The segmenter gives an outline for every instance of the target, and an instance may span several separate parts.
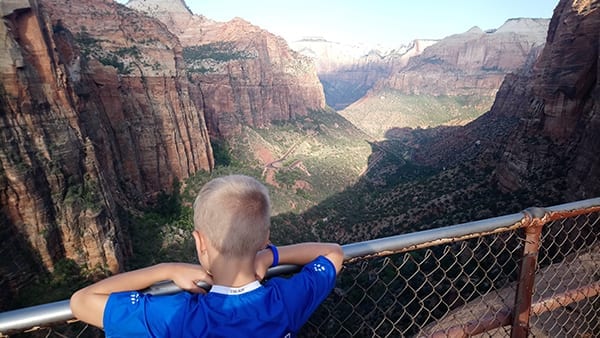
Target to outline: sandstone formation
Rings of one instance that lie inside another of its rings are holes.
[[[572,200],[600,196],[600,186],[598,179],[600,172],[600,162],[596,153],[600,147],[600,138],[598,134],[600,127],[600,75],[598,66],[600,42],[600,2],[592,0],[576,1],[561,0],[556,8],[549,29],[546,45],[533,70],[533,79],[530,83],[532,93],[525,98],[531,104],[518,110],[521,120],[518,130],[511,136],[498,170],[498,176],[501,187],[508,190],[516,190],[529,182],[544,178],[566,178],[566,186],[561,186],[559,182],[555,188]]]
[[[536,48],[542,46],[545,38],[549,20],[545,19],[510,19],[497,30],[485,32],[476,26],[465,33],[448,36],[437,43],[427,48],[417,57],[412,58],[406,67],[400,69],[385,80],[378,84],[378,88],[391,88],[406,94],[453,95],[467,95],[494,96],[506,74],[521,68],[529,58],[535,57]]]
[[[291,50],[283,39],[257,27],[239,18],[226,22],[217,22],[189,12],[182,0],[173,1],[157,0],[131,0],[127,5],[158,18],[180,39],[184,49],[184,57],[191,80],[195,85],[193,96],[202,103],[210,134],[218,136],[227,136],[237,134],[243,125],[259,127],[268,127],[272,121],[292,119],[296,116],[304,116],[311,109],[325,109],[325,100],[322,88],[311,60]]]
[[[128,237],[118,217],[121,210],[144,205],[161,190],[169,191],[175,179],[184,179],[200,169],[210,170],[214,164],[200,99],[192,99],[182,56],[182,48],[177,39],[159,22],[109,0],[10,0],[1,2],[0,47],[0,232],[11,250],[2,252],[0,285],[8,284],[13,291],[40,269],[52,270],[57,261],[68,257],[88,269],[119,271],[130,250]]]
[[[315,61],[319,78],[323,84],[328,106],[341,110],[362,97],[379,81],[389,76],[393,71],[406,65],[410,57],[418,55],[427,47],[437,42],[436,40],[417,40],[393,50],[383,50],[361,45],[349,45],[328,41],[322,38],[307,38],[291,43],[292,48],[302,54],[311,58]]]

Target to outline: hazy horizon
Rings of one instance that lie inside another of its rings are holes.
[[[312,0],[298,1],[260,0],[251,2],[240,0],[211,0],[195,1],[187,0],[187,5],[194,14],[201,15],[216,21],[228,21],[235,17],[240,17],[291,42],[307,37],[321,37],[331,41],[354,44],[363,43],[394,48],[415,39],[441,39],[452,34],[463,33],[475,26],[485,30],[499,28],[507,19],[518,18],[550,18],[559,0],[533,0],[529,1],[513,0],[494,1],[488,0],[476,0],[413,2],[389,2],[384,0],[358,1],[329,0],[325,1]],[[127,0],[117,0],[121,3],[127,3]]]

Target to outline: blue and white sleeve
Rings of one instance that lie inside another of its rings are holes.
[[[291,323],[297,331],[306,322],[317,308],[329,295],[335,286],[336,278],[336,271],[335,267],[331,261],[323,256],[319,257],[306,265],[302,269],[299,273],[290,278],[289,283],[285,283],[285,293],[283,297],[289,312]]]
[[[157,296],[147,295],[134,291],[114,293],[110,295],[105,308],[103,320],[103,324],[106,337],[170,337],[179,336],[180,332],[173,332],[173,330],[181,330],[180,322],[182,318],[180,310],[187,304],[187,297],[186,293],[182,293],[168,296]]]

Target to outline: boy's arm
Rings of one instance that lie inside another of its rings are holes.
[[[180,263],[164,263],[145,268],[116,275],[103,280],[79,290],[73,294],[70,300],[70,305],[73,315],[80,320],[101,328],[103,327],[103,320],[104,310],[110,294],[115,292],[144,289],[155,283],[166,280],[173,280],[178,287],[193,292],[200,292],[204,291],[195,284],[199,281],[204,281],[210,284],[212,283],[211,278],[200,265]]]
[[[310,242],[308,243],[302,243],[285,246],[277,247],[279,258],[279,264],[303,265],[307,264],[319,256],[323,256],[330,260],[335,267],[337,274],[341,270],[344,258],[344,254],[342,248],[337,243],[328,243]],[[267,269],[272,265],[274,257],[270,249],[258,251],[255,263],[257,273],[261,279]]]

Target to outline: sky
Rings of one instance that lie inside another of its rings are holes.
[[[449,35],[465,32],[476,25],[484,30],[500,27],[507,19],[523,17],[538,18],[550,18],[559,0],[371,0],[195,0],[186,0],[188,7],[196,14],[200,14],[217,21],[227,21],[235,17],[240,17],[273,33],[281,36],[290,42],[308,36],[319,36],[331,41],[350,43],[365,43],[390,47],[395,47],[415,39],[440,39]]]

